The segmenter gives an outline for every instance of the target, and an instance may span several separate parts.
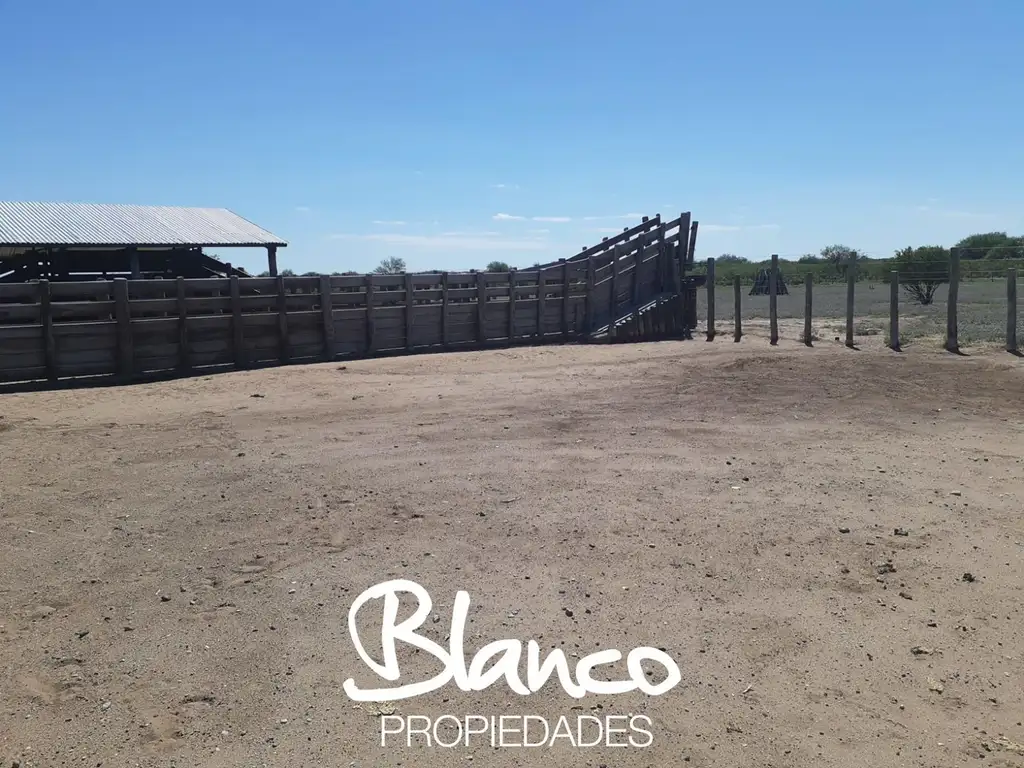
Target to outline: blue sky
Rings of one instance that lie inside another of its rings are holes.
[[[1018,44],[1024,13],[1021,0],[878,0],[689,2],[597,0],[408,0],[352,1],[178,0],[174,3],[104,0],[93,2],[0,0],[0,25],[5,31],[0,83],[0,199],[213,206],[230,208],[290,241],[278,261],[296,270],[368,270],[386,256],[401,256],[411,269],[482,267],[494,258],[522,266],[567,255],[647,215],[692,211],[701,224],[697,258],[732,252],[752,258],[798,255],[839,241],[882,257],[907,244],[951,243],[972,231],[1024,231],[1024,60]],[[235,263],[262,268],[259,252],[232,255]]]

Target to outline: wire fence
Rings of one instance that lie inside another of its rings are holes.
[[[792,264],[778,266],[774,331],[779,340],[804,341],[808,315],[807,284],[810,280],[810,319],[811,341],[848,341],[848,326],[856,345],[870,338],[890,345],[892,322],[895,313],[899,346],[927,343],[946,344],[951,293],[955,293],[955,330],[952,341],[957,348],[974,345],[1015,345],[1024,337],[1024,316],[1015,290],[1017,267],[1014,259],[955,260],[951,257],[948,263],[899,271],[891,262],[884,271],[876,265],[851,265],[841,281],[806,269],[793,271]],[[771,340],[773,334],[768,262],[739,268],[733,264],[724,276],[716,264],[711,276],[706,263],[699,270],[713,279],[697,295],[698,332],[708,333],[711,293],[713,297],[715,337],[733,337],[736,328],[737,308],[741,334],[746,338]],[[955,292],[951,290],[951,273],[960,270]],[[894,272],[897,280],[897,289],[894,294],[891,283]]]

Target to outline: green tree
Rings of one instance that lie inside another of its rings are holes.
[[[380,264],[372,271],[376,274],[383,275],[391,275],[404,274],[406,271],[406,265],[403,259],[396,257],[390,257],[382,260]]]
[[[916,301],[923,305],[930,305],[939,286],[949,281],[950,250],[939,246],[925,246],[916,248],[908,247],[896,252],[892,265],[897,269],[905,291]]]
[[[840,244],[835,244],[823,248],[820,253],[820,261],[826,263],[840,276],[845,276],[850,264],[863,260],[867,257],[856,249]]]
[[[1024,238],[1011,236],[1004,232],[974,233],[958,242],[955,247],[959,250],[961,258],[965,260],[1019,258],[1024,258]]]
[[[727,253],[716,257],[715,261],[719,264],[743,264],[750,263],[748,259],[731,253]]]
[[[491,273],[506,273],[511,271],[510,267],[507,263],[499,261],[492,261],[486,266],[485,271]]]
[[[798,259],[798,263],[805,264],[819,264],[823,262],[823,258],[821,256],[813,254],[805,254]]]

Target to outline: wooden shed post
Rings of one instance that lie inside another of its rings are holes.
[[[272,245],[267,247],[268,263],[268,269],[271,277],[278,277],[277,256],[277,246]]]
[[[129,263],[130,271],[132,279],[140,279],[141,277],[140,255],[136,246],[130,246],[128,249]]]

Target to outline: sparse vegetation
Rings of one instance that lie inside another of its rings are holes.
[[[385,275],[391,275],[404,274],[406,271],[406,264],[404,260],[399,257],[390,257],[382,260],[380,264],[373,270],[374,274]]]
[[[898,252],[893,260],[893,268],[898,271],[902,287],[915,301],[924,306],[930,305],[939,286],[949,281],[950,251],[940,246],[925,246],[917,248],[906,248]]]

